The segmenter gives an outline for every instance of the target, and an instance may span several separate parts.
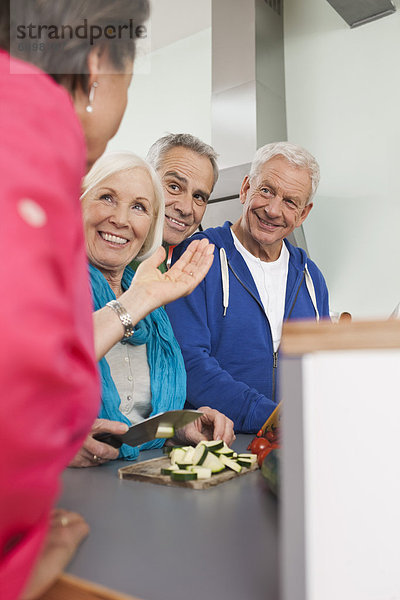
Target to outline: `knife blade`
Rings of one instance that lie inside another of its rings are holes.
[[[203,413],[196,410],[191,410],[185,409],[183,410],[176,410],[163,412],[148,418],[141,422],[132,426],[126,433],[120,435],[107,433],[107,432],[96,434],[92,437],[97,440],[112,446],[118,448],[124,443],[134,447],[156,438],[157,432],[159,427],[172,427],[176,430],[181,428],[199,418]]]

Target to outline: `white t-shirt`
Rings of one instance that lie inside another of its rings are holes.
[[[128,343],[124,344],[118,342],[105,356],[111,371],[111,375],[113,379],[121,400],[119,410],[130,420],[132,424],[136,424],[149,416],[152,410],[151,395],[150,373],[147,358],[147,344],[135,346]]]
[[[274,350],[275,352],[279,347],[281,336],[284,314],[289,255],[289,251],[283,242],[280,256],[276,261],[270,262],[262,261],[253,255],[243,246],[235,235],[231,230],[235,246],[238,251],[243,257],[248,267],[253,278],[259,294],[266,314],[270,324]]]

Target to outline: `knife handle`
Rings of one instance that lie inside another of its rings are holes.
[[[105,432],[101,432],[94,435],[93,434],[93,438],[100,442],[105,443],[113,447],[118,449],[122,446],[122,442],[120,439],[113,435],[109,433]]]

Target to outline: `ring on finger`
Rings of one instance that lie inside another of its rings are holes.
[[[60,522],[62,527],[66,527],[69,523],[69,521],[68,517],[64,516],[63,516],[60,518]]]
[[[96,455],[93,455],[93,461],[96,462],[101,462],[102,459]]]

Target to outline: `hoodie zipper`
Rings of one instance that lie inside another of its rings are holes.
[[[263,306],[258,299],[247,286],[243,282],[240,278],[236,273],[228,260],[228,267],[239,282],[246,290],[257,303],[260,307],[265,315],[267,319],[271,342],[272,347],[273,345],[271,327]],[[272,356],[273,356],[272,388],[272,399],[275,403],[276,385],[276,377],[278,362],[278,351],[274,351]],[[303,271],[302,277],[297,289],[293,302],[288,315],[285,321],[289,319],[296,303],[299,292],[305,278],[305,271]]]
[[[227,262],[229,268],[238,281],[257,303],[260,307],[267,320],[270,337],[272,348],[273,346],[273,342],[271,328],[269,321],[264,308],[262,304],[249,288],[243,282],[231,266],[229,260]],[[273,361],[272,388],[272,399],[275,403],[276,379],[276,372],[278,361],[278,351],[272,353]]]
[[[275,403],[276,383],[276,377],[278,361],[278,351],[274,351],[276,352],[273,352],[273,363],[272,384],[272,399]]]

